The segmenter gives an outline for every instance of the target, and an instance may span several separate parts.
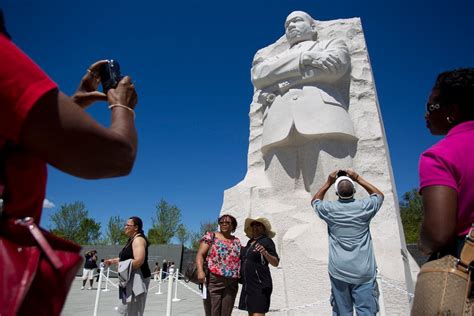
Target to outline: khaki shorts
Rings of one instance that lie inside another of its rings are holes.
[[[90,280],[94,279],[93,278],[94,270],[96,269],[85,269],[84,267],[83,272],[82,279],[85,280],[89,279]]]

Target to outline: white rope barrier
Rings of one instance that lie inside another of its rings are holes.
[[[186,288],[200,297],[202,297],[202,293],[199,291],[194,289],[187,284],[185,284],[187,283],[181,280],[178,280],[178,282]]]
[[[182,300],[178,298],[177,287],[178,289],[178,283],[200,297],[202,297],[202,293],[192,288],[183,281],[178,279],[181,277],[185,277],[179,271],[177,268],[174,274],[168,273],[165,272],[166,276],[164,280],[161,279],[162,275],[160,270],[159,279],[157,284],[147,290],[150,291],[158,286],[158,291],[154,294],[163,294],[161,291],[161,286],[163,282],[167,280],[168,282],[167,296],[166,313],[167,316],[171,316],[172,310],[172,302],[178,302]],[[94,316],[98,316],[98,311],[100,300],[100,292],[106,292],[111,290],[107,287],[109,283],[117,288],[119,287],[118,283],[116,284],[110,280],[110,274],[113,273],[119,274],[113,270],[108,267],[106,273],[104,268],[100,268],[99,279],[97,285],[97,289],[94,308]],[[105,282],[105,289],[101,291],[102,287],[102,282]],[[174,286],[174,298],[172,298],[173,294],[173,284]]]
[[[119,286],[117,282],[117,284],[111,281],[109,277],[107,275],[106,278],[106,284],[109,283],[115,287],[118,288]],[[107,291],[109,291],[107,284],[106,287]],[[115,272],[112,270],[110,270],[110,272]]]
[[[109,268],[108,266],[107,271],[105,286],[105,290],[104,288],[103,292],[107,292],[111,290],[109,289],[108,288],[108,284],[110,272],[110,266]]]

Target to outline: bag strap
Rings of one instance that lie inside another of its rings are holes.
[[[472,226],[470,231],[468,235],[466,235],[466,237],[460,256],[460,260],[464,265],[469,266],[474,260],[474,226]]]
[[[11,142],[0,137],[0,199],[2,199],[2,203],[0,206],[0,220],[2,217],[3,209],[8,200],[8,191],[6,187],[7,182],[6,175],[6,163],[7,157],[10,153],[10,152],[15,150],[15,146]]]
[[[4,199],[5,183],[6,183],[5,176],[5,171],[6,165],[5,167],[6,151],[6,143],[4,143],[3,146],[0,146],[0,199]],[[1,139],[0,142],[1,144]],[[0,213],[1,215],[1,211]]]
[[[23,226],[27,228],[38,244],[47,257],[56,269],[61,269],[63,266],[63,264],[50,245],[46,239],[38,226],[34,223],[34,219],[30,217],[27,217],[23,219],[19,219],[15,220],[15,224]]]
[[[211,250],[212,246],[215,242],[215,238],[216,238],[215,232],[211,232],[212,236],[211,241],[211,245],[210,243],[209,248],[206,254],[206,256],[204,260],[206,265],[208,265],[208,260],[209,254]]]

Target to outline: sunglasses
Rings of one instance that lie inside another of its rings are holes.
[[[218,221],[219,225],[230,225],[233,223],[229,221],[219,221],[219,223]]]
[[[439,109],[440,109],[441,105],[439,103],[433,104],[429,102],[426,105],[426,111],[430,113],[435,111]]]
[[[259,222],[253,222],[249,225],[252,227],[258,227],[263,226],[263,224]]]
[[[123,225],[126,227],[131,227],[136,226],[138,225],[127,224]]]

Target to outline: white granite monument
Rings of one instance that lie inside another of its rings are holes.
[[[271,269],[274,286],[271,309],[284,314],[331,315],[329,278],[327,273],[328,248],[326,224],[317,217],[310,204],[311,197],[326,180],[329,173],[336,169],[352,168],[384,192],[385,200],[382,208],[372,221],[371,228],[382,293],[380,300],[382,310],[387,314],[409,314],[409,294],[414,291],[399,213],[393,175],[370,63],[360,20],[356,18],[327,21],[315,21],[305,12],[295,11],[288,16],[284,25],[285,35],[272,44],[258,51],[253,60],[251,76],[255,90],[250,108],[250,131],[247,174],[239,184],[225,191],[221,213],[233,214],[242,225],[247,217],[263,216],[269,219],[277,233],[274,239],[281,259],[279,267]],[[236,231],[243,244],[247,241],[241,225]],[[356,192],[356,198],[366,197],[365,189]],[[330,191],[329,198],[336,199],[336,195]]]

